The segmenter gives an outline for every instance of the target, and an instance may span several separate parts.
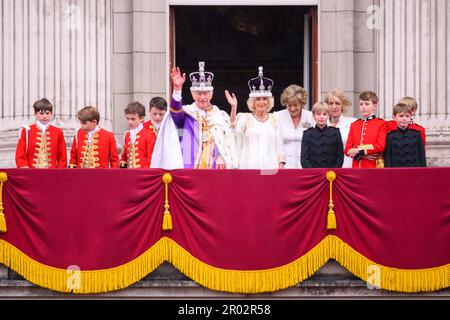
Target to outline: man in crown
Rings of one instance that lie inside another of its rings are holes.
[[[192,72],[189,76],[192,84],[190,89],[194,103],[183,106],[181,93],[186,77],[185,73],[181,73],[179,68],[172,68],[170,77],[174,88],[169,111],[162,122],[159,135],[154,150],[151,167],[169,169],[182,168],[205,169],[229,169],[237,167],[237,159],[235,155],[234,134],[230,127],[230,118],[228,114],[211,103],[213,95],[213,89],[212,82],[215,74],[204,71],[204,62],[199,62],[199,72]],[[233,99],[227,100],[237,104],[236,98],[233,93]]]

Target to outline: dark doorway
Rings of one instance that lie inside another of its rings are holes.
[[[249,89],[247,83],[249,79],[258,76],[258,66],[264,66],[264,76],[274,80],[273,94],[275,98],[275,111],[280,109],[280,95],[283,89],[289,85],[295,83],[304,87],[304,69],[305,17],[313,7],[307,6],[177,6],[171,8],[172,15],[171,20],[172,37],[175,63],[188,76],[190,72],[198,71],[198,61],[205,61],[206,70],[215,73],[213,103],[217,105],[222,109],[230,111],[224,95],[225,88],[235,93],[239,103],[239,112],[248,112],[246,101],[248,97]],[[191,103],[192,99],[189,88],[191,82],[187,79],[183,91],[184,103]]]

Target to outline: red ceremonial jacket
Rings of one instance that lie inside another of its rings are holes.
[[[137,133],[136,138],[134,145],[131,141],[130,136],[130,131],[127,131],[124,138],[123,151],[122,151],[120,164],[122,167],[125,163],[128,168],[150,168],[150,165],[154,147],[156,140],[156,136],[154,132],[149,129],[144,127]]]
[[[151,120],[143,123],[144,128],[150,129],[155,135],[156,137],[157,135],[157,131]]]
[[[360,151],[360,156],[365,155],[383,154],[386,145],[387,127],[387,122],[384,120],[371,115],[365,120],[359,119],[351,124],[349,133],[345,149],[345,155],[348,155],[349,149],[356,148],[364,149],[363,145],[369,148],[364,151]],[[376,168],[376,160],[369,160],[364,158],[354,157],[352,165],[353,168]]]
[[[19,168],[30,168],[39,167],[39,155],[47,160],[48,168],[67,168],[67,158],[65,138],[61,129],[51,125],[48,126],[45,133],[46,139],[45,143],[42,140],[42,131],[35,123],[30,126],[25,126],[21,129],[20,136],[17,146],[15,155],[16,165]]]
[[[92,139],[91,149],[89,149],[88,142],[88,133],[80,129],[75,134],[71,150],[69,167],[74,168],[119,168],[119,161],[116,143],[113,133],[101,128],[99,131],[93,134]]]

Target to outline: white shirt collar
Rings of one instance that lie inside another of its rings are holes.
[[[143,129],[143,125],[142,122],[139,126],[133,129],[130,129],[130,138],[132,143],[134,143],[136,139],[136,135]]]
[[[36,124],[42,132],[45,132],[47,129],[49,125],[49,122],[48,124],[44,124],[37,120],[36,123]]]
[[[98,124],[95,129],[89,132],[88,133],[88,143],[90,144],[92,141],[93,135],[99,131],[100,130],[100,126]]]
[[[161,123],[157,124],[152,121],[151,122],[153,126],[156,130],[159,130]]]

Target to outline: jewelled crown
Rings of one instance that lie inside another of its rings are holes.
[[[258,77],[252,79],[248,81],[249,89],[250,87],[250,92],[249,97],[253,98],[254,97],[272,97],[272,93],[271,91],[273,87],[274,81],[270,79],[263,76],[263,68],[261,65],[258,69],[259,73],[258,72]]]
[[[190,89],[193,91],[212,91],[213,89],[212,82],[214,78],[214,74],[210,72],[205,72],[204,70],[205,66],[205,62],[201,61],[199,63],[199,71],[197,72],[192,72],[189,76],[192,83]]]

